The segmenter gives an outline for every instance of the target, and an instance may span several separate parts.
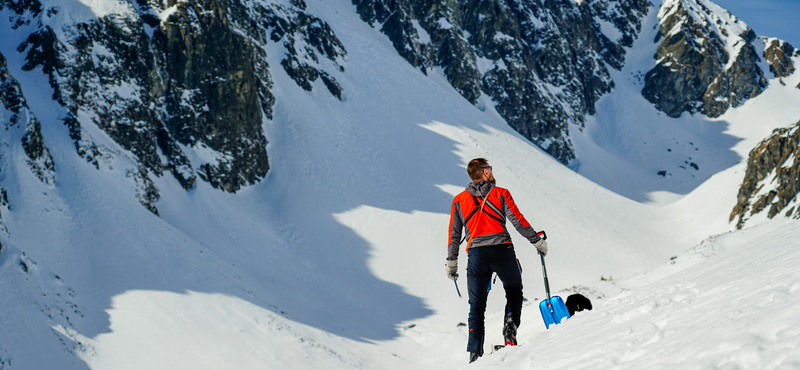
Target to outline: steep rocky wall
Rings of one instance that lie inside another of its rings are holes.
[[[18,81],[9,73],[6,58],[0,53],[0,126],[4,131],[0,138],[0,179],[6,179],[6,174],[12,166],[10,162],[14,158],[10,154],[14,147],[21,145],[26,156],[26,162],[31,173],[43,183],[53,187],[56,183],[54,162],[49,150],[43,140],[40,122],[30,110],[24,97]],[[8,192],[0,185],[0,233],[9,233],[2,219],[2,210],[9,208]]]
[[[800,56],[800,50],[797,50],[787,42],[776,39],[771,39],[767,41],[767,46],[764,53],[764,57],[770,66],[770,72],[774,74],[775,77],[780,78],[787,77],[792,74],[795,70],[791,57],[795,54]]]
[[[763,56],[769,64],[771,72],[777,77],[786,77],[794,71],[790,57],[795,48],[782,41],[772,40],[769,45],[764,44],[770,39],[758,38],[754,31],[737,18],[710,1],[704,0],[664,0],[659,13],[661,23],[656,42],[660,42],[655,57],[658,62],[656,66],[646,74],[642,94],[660,110],[672,117],[678,117],[684,112],[705,114],[710,117],[718,117],[726,112],[729,108],[741,106],[744,102],[761,94],[767,86],[767,77],[758,65]],[[758,50],[765,50],[761,55]]]
[[[321,79],[333,95],[341,99],[341,88],[334,75],[344,71],[346,52],[326,22],[305,13],[306,5],[303,0],[241,2],[228,0],[207,0],[188,2],[173,0],[134,0],[117,3],[114,11],[94,18],[73,21],[72,8],[62,10],[57,2],[33,0],[22,2],[0,1],[0,9],[10,11],[7,27],[29,33],[17,49],[25,58],[24,71],[47,73],[53,89],[53,96],[68,112],[62,119],[69,130],[79,155],[98,168],[120,153],[92,135],[87,127],[97,126],[127,151],[139,168],[127,174],[137,185],[137,197],[150,211],[157,212],[158,192],[151,177],[170,173],[186,190],[193,189],[198,177],[219,189],[234,192],[263,178],[269,169],[263,122],[272,118],[272,108],[275,102],[266,51],[269,43],[281,44],[285,53],[282,66],[301,88],[310,90],[314,81]],[[37,137],[31,136],[29,141],[36,148]]]
[[[387,35],[400,55],[424,72],[435,67],[441,68],[451,85],[466,99],[475,105],[483,92],[494,100],[497,110],[514,129],[565,164],[575,157],[567,127],[571,123],[582,127],[586,114],[593,114],[595,101],[614,87],[607,66],[620,69],[624,62],[624,46],[631,46],[641,28],[641,20],[651,4],[644,0],[576,2],[572,0],[423,0],[352,0],[361,18]]]
[[[3,140],[3,150],[8,150],[18,143],[22,146],[27,157],[26,161],[32,173],[42,182],[49,185],[55,185],[55,165],[49,150],[44,143],[40,123],[34,114],[30,110],[17,80],[9,73],[5,57],[0,54],[0,102],[2,106],[0,113],[0,127],[4,129]],[[0,199],[7,200],[4,189],[0,188]],[[0,159],[7,161],[6,156],[0,153]],[[0,169],[1,173],[7,166],[6,162]],[[0,201],[1,205],[5,201]]]
[[[800,191],[800,122],[790,127],[775,130],[771,136],[763,141],[754,149],[750,153],[744,180],[737,197],[737,203],[730,216],[730,222],[739,217],[736,225],[740,230],[744,225],[749,217],[766,210],[768,218],[773,218],[791,205],[784,215],[800,220],[800,207],[797,207],[797,196]]]

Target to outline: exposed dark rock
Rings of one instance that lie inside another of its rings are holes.
[[[710,117],[718,117],[731,107],[738,107],[747,100],[760,94],[768,86],[762,70],[758,67],[759,57],[753,45],[757,35],[748,27],[738,35],[732,35],[725,27],[724,21],[697,0],[665,0],[660,11],[661,24],[656,42],[660,41],[655,58],[659,63],[646,74],[642,94],[660,110],[672,117],[678,117],[684,112],[694,113],[699,112]],[[738,51],[736,55],[728,55],[727,45]]]
[[[282,42],[286,52],[281,64],[285,71],[298,85],[307,91],[311,91],[316,80],[321,77],[325,85],[332,94],[341,100],[342,89],[334,77],[320,68],[320,56],[327,58],[336,68],[339,72],[343,72],[345,68],[341,65],[347,54],[342,42],[337,38],[328,24],[317,18],[302,12],[306,6],[304,2],[300,1],[293,5],[298,9],[289,9],[275,4],[274,9],[268,9],[258,6],[250,10],[249,16],[258,23],[262,24],[265,30],[272,30],[268,36],[271,41],[277,43]]]
[[[137,172],[132,171],[127,173],[127,177],[132,178],[136,184],[136,199],[143,205],[154,214],[158,215],[158,211],[156,207],[156,204],[160,196],[159,195],[158,190],[153,182],[144,170],[145,169],[141,169]]]
[[[219,189],[234,192],[263,178],[269,169],[263,125],[264,119],[272,119],[272,108],[275,103],[266,52],[268,43],[282,45],[285,50],[284,64],[297,67],[285,69],[302,87],[309,89],[317,78],[337,99],[342,99],[342,88],[333,75],[344,72],[346,51],[327,23],[305,13],[306,5],[303,0],[289,0],[267,4],[226,0],[206,0],[191,2],[159,2],[140,0],[125,3],[131,11],[77,23],[64,22],[64,29],[51,29],[41,17],[61,17],[57,7],[44,8],[38,0],[20,2],[0,1],[0,9],[7,10],[12,26],[39,25],[16,50],[25,55],[24,71],[39,69],[49,76],[54,98],[69,111],[63,119],[79,154],[98,169],[119,155],[129,155],[137,168],[129,172],[137,185],[137,198],[154,213],[158,192],[150,177],[171,173],[186,190],[193,188],[198,177]],[[32,161],[45,171],[54,168],[42,143],[38,121],[31,121],[23,144]],[[128,153],[102,145],[86,129],[86,125],[97,125]],[[169,7],[174,7],[164,21],[159,16]],[[189,158],[200,158],[194,164]]]
[[[49,150],[45,144],[41,132],[41,124],[29,108],[17,80],[9,73],[5,57],[0,54],[0,102],[5,109],[11,113],[7,122],[1,123],[7,132],[22,131],[21,144],[28,158],[26,161],[32,172],[40,181],[49,185],[55,185],[55,165]],[[8,143],[9,147],[15,143]]]
[[[760,60],[754,48],[750,43],[742,48],[732,66],[728,69],[727,74],[730,84],[727,91],[729,100],[732,107],[739,107],[746,101],[760,94],[768,85],[763,72],[757,64]],[[708,106],[711,102],[707,99],[703,102]],[[719,96],[726,91],[722,89],[716,96]],[[720,115],[709,114],[710,117],[716,117]]]
[[[27,125],[26,132],[22,139],[22,145],[26,154],[30,158],[27,162],[35,176],[41,181],[49,185],[55,185],[55,164],[49,150],[45,145],[41,131],[41,124],[33,116]]]
[[[496,102],[496,109],[514,129],[565,164],[575,157],[568,133],[569,123],[582,127],[586,114],[594,114],[594,103],[614,86],[606,66],[620,69],[624,60],[624,46],[631,46],[641,27],[641,19],[650,7],[649,1],[594,1],[590,4],[566,0],[532,1],[494,0],[419,1],[407,0],[352,0],[361,18],[387,35],[400,55],[424,72],[435,67],[441,68],[449,82],[466,99],[475,105],[483,92]],[[611,40],[601,32],[601,22],[615,28],[621,35],[618,40]]]
[[[235,5],[226,1],[208,0],[190,3],[180,3],[177,10],[161,26],[164,41],[155,36],[155,43],[162,48],[165,57],[164,68],[169,78],[164,86],[167,113],[166,130],[178,143],[194,147],[204,146],[222,154],[217,163],[205,163],[200,166],[214,169],[200,172],[199,177],[216,187],[231,191],[256,182],[265,176],[269,168],[266,153],[266,139],[262,130],[262,105],[259,101],[260,95],[269,94],[256,72],[254,58],[258,56],[253,45],[232,27],[228,14],[236,12]],[[188,185],[193,179],[179,179]]]
[[[339,84],[335,79],[325,72],[320,72],[320,76],[323,82],[330,92],[340,100],[342,100],[342,92],[343,92],[342,88]]]
[[[788,43],[784,41],[773,39],[768,45],[764,53],[765,60],[770,64],[770,71],[774,74],[776,78],[787,77],[793,73],[795,69],[791,57],[796,50]]]
[[[6,210],[10,209],[7,191],[4,188],[0,187],[0,209],[4,209]],[[9,236],[9,231],[2,219],[2,215],[0,212],[0,232],[3,232],[7,236]],[[2,251],[2,243],[0,243],[0,251]],[[2,172],[0,169],[0,173]]]
[[[750,153],[743,183],[740,188],[737,198],[737,203],[730,216],[730,222],[738,217],[737,228],[741,229],[749,217],[768,208],[767,217],[772,218],[794,201],[800,191],[800,122],[790,127],[775,130],[771,136],[763,141],[754,149]],[[794,218],[800,218],[799,213]]]
[[[0,126],[3,130],[3,135],[0,135],[0,159],[9,154],[1,152],[20,144],[24,152],[27,157],[26,162],[33,175],[42,182],[49,185],[55,185],[55,165],[49,150],[45,144],[41,132],[41,126],[35,115],[31,112],[23,95],[19,83],[8,71],[6,58],[0,53],[0,107],[5,113],[0,115],[4,120],[0,122]],[[9,208],[8,192],[0,186],[0,210]],[[0,231],[8,236],[8,230],[2,219],[2,215],[0,211]],[[0,166],[0,178],[5,178],[4,172],[9,170]],[[0,252],[3,246],[0,242]]]
[[[312,82],[316,81],[319,76],[319,71],[316,69],[304,63],[299,62],[297,58],[292,57],[283,59],[281,63],[288,75],[302,88],[307,91],[312,91]]]

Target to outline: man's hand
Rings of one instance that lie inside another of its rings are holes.
[[[458,267],[458,261],[456,260],[446,260],[445,269],[448,279],[457,279],[459,275],[458,275],[457,271]]]
[[[546,256],[548,249],[546,241],[543,239],[539,239],[536,243],[532,243],[541,254]]]

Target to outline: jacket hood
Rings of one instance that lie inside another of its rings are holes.
[[[467,192],[474,196],[482,197],[487,195],[495,185],[489,182],[482,180],[478,180],[480,181],[475,181],[468,184],[466,188]]]

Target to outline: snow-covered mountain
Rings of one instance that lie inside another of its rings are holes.
[[[0,2],[0,121],[5,126],[0,155],[0,369],[348,368],[456,368],[465,365],[467,305],[441,271],[450,201],[468,182],[464,167],[472,157],[488,157],[500,185],[508,187],[534,228],[547,230],[552,251],[547,258],[551,287],[562,295],[580,291],[594,300],[596,308],[546,332],[534,304],[545,295],[534,250],[518,244],[526,296],[520,347],[483,358],[477,366],[618,368],[685,367],[698,355],[708,367],[776,368],[797,366],[795,305],[800,277],[792,268],[797,260],[797,128],[800,112],[800,53],[784,41],[759,35],[735,16],[707,0],[621,1],[500,1],[260,0],[256,1],[32,0]],[[502,294],[493,293],[489,301],[487,342],[500,341]]]
[[[569,136],[569,124],[583,126],[586,114],[595,114],[594,102],[613,88],[614,82],[609,75],[609,69],[619,69],[624,63],[625,47],[629,47],[640,30],[642,17],[651,5],[646,0],[576,2],[572,0],[546,1],[488,1],[476,0],[428,2],[419,1],[353,0],[361,18],[389,37],[398,53],[424,72],[438,67],[453,87],[471,103],[484,107],[477,102],[483,93],[491,98],[498,113],[518,132],[564,163],[568,163],[576,157]]]

